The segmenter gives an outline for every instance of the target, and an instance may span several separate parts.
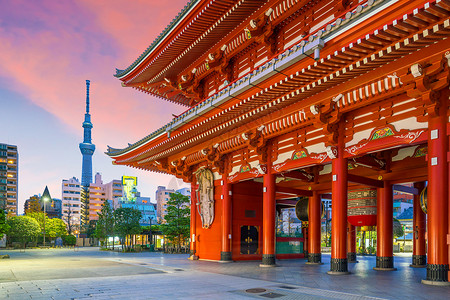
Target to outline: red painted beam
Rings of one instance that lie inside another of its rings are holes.
[[[384,185],[383,181],[378,180],[365,177],[357,175],[352,174],[348,174],[347,177],[348,181],[351,182],[365,185],[378,188],[382,188]]]
[[[311,191],[298,189],[286,187],[276,187],[276,192],[279,193],[290,194],[300,196],[308,196],[308,197],[312,196],[313,192]]]

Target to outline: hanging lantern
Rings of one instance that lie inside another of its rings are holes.
[[[357,190],[352,190],[348,192],[348,222],[355,226],[372,226],[376,225],[377,217],[377,189],[359,189]]]
[[[373,226],[361,226],[361,231],[374,231],[377,229]]]
[[[427,187],[425,187],[421,193],[420,196],[420,205],[422,210],[426,215],[427,213]]]
[[[307,223],[309,220],[309,198],[307,197],[302,197],[304,198],[300,198],[296,204],[295,208],[295,212],[298,219],[302,221]],[[324,211],[325,213],[323,201],[321,202],[321,220],[324,216]]]

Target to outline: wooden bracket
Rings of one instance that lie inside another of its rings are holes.
[[[449,58],[443,55],[442,59],[437,61],[431,61],[425,60],[415,64],[411,65],[409,69],[405,73],[400,76],[402,82],[408,96],[414,98],[422,98],[425,105],[425,110],[429,116],[434,117],[438,115],[441,107],[440,98],[440,91],[449,86],[450,79],[449,62]]]

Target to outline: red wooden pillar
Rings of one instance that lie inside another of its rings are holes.
[[[419,191],[418,195],[414,195],[413,206],[413,228],[414,232],[413,239],[413,251],[412,262],[411,267],[426,267],[426,245],[425,241],[426,225],[426,218],[425,214],[422,210],[420,204],[420,195],[424,188],[424,182],[418,182],[414,183],[414,187]]]
[[[195,183],[191,183],[191,196],[190,217],[190,259],[197,259],[196,252],[196,218],[197,214],[196,211],[197,211],[196,207],[197,199],[196,194],[197,186]]]
[[[347,160],[344,156],[344,149],[345,145],[344,140],[344,125],[342,122],[339,127],[337,149],[336,157],[332,160],[332,215],[331,252],[331,262],[329,274],[335,275],[342,274],[349,274],[348,270],[347,251],[347,179],[347,173],[348,169]]]
[[[309,198],[308,212],[309,218],[309,232],[308,243],[308,264],[322,264],[321,261],[321,201],[320,196],[317,191],[314,191],[312,197]]]
[[[447,149],[448,151],[446,125],[447,127],[447,109],[448,89],[447,92],[443,92],[439,100],[440,107],[438,115],[429,115],[428,126],[428,194],[427,208],[428,216],[428,246],[427,269],[427,278],[421,282],[428,284],[448,283],[448,273],[449,269],[447,236],[448,232],[448,200],[448,174]]]
[[[231,237],[232,209],[231,204],[232,206],[231,195],[232,195],[231,184],[227,182],[226,178],[221,182],[223,183],[222,190],[222,233],[222,242],[221,261],[232,261],[231,242]]]
[[[347,249],[348,253],[347,254],[347,258],[349,263],[355,263],[357,262],[356,257],[356,227],[348,223],[347,231]]]
[[[271,158],[270,149],[269,151],[267,165],[267,174],[263,174],[263,246],[262,263],[260,266],[264,267],[268,267],[275,266],[275,254],[276,232],[276,185],[276,178],[272,171]]]
[[[384,187],[377,190],[377,247],[376,266],[373,270],[390,271],[397,270],[394,268],[393,251],[393,193],[392,184],[388,181],[384,181]]]

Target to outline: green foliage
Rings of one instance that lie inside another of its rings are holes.
[[[45,221],[45,226],[47,226],[49,218],[45,215],[45,219],[44,217],[44,213],[42,212],[29,212],[25,215],[34,219],[38,222],[39,225],[42,233],[44,232],[44,219]]]
[[[160,228],[164,235],[171,241],[176,245],[179,250],[181,246],[184,243],[185,239],[189,237],[190,225],[190,216],[189,197],[183,195],[179,193],[172,193],[169,200],[167,202],[167,214],[163,217],[166,223],[161,225]]]
[[[52,218],[54,219],[47,219],[46,226],[46,235],[47,235],[53,238],[63,236],[67,234],[66,225],[62,220],[57,218]]]
[[[132,208],[119,208],[114,211],[115,226],[116,232],[125,242],[126,236],[130,236],[136,234],[141,234],[141,228],[139,222],[142,216],[141,212],[139,210]],[[132,244],[133,239],[129,239],[129,245],[125,245],[125,250],[129,251],[133,245]]]
[[[151,232],[160,231],[160,225],[153,225],[149,226],[141,226],[142,230],[142,232],[146,232],[153,231]]]
[[[96,228],[97,224],[97,220],[89,220],[89,222],[86,229],[86,233],[88,237],[95,237]]]
[[[114,235],[115,221],[114,216],[114,212],[110,205],[108,201],[105,201],[102,206],[101,212],[98,214],[99,218],[97,222],[95,232],[95,236],[99,238],[107,238],[110,236]]]
[[[7,222],[6,218],[6,214],[4,210],[0,209],[0,237],[7,233],[10,227]]]
[[[76,244],[76,236],[72,235],[63,235],[62,237],[64,245],[72,246]]]
[[[403,236],[404,234],[403,228],[399,220],[398,220],[394,218],[393,221],[393,232],[394,238],[397,238]]]
[[[36,237],[40,234],[41,230],[39,225],[37,221],[33,218],[26,216],[15,216],[8,219],[7,222],[10,228],[7,234],[9,239],[19,241],[25,246],[27,242],[31,241],[31,239]]]

